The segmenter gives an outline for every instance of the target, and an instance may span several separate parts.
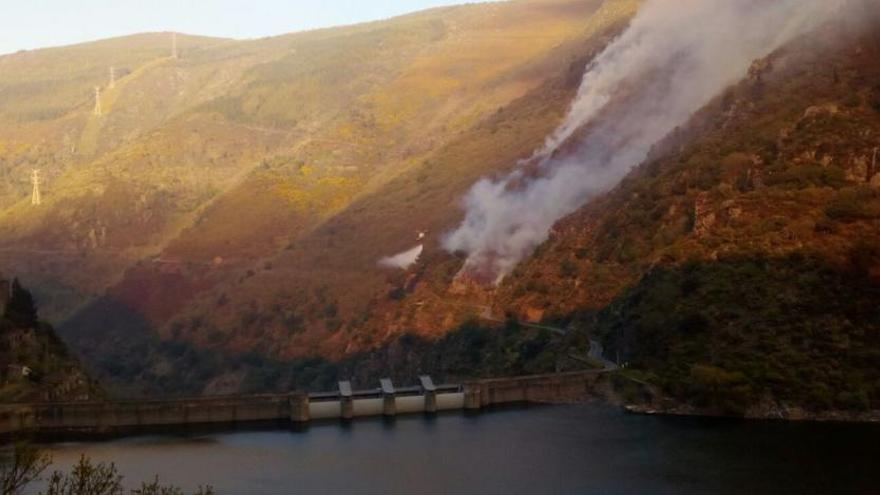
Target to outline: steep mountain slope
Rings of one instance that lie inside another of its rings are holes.
[[[61,331],[98,374],[123,393],[213,393],[324,385],[339,372],[370,380],[375,373],[410,374],[416,369],[451,376],[552,370],[586,354],[589,338],[601,338],[612,356],[632,365],[629,372],[659,388],[665,397],[722,412],[794,415],[798,407],[816,411],[878,409],[876,287],[880,269],[880,85],[880,22],[876,0],[852,0],[863,8],[858,18],[824,25],[752,65],[751,71],[664,140],[618,186],[557,223],[548,240],[496,287],[484,285],[462,273],[463,256],[441,250],[439,239],[462,219],[458,199],[481,177],[509,170],[539,147],[563,118],[581,82],[584,68],[626,25],[641,3],[635,0],[524,0],[432,10],[388,21],[245,42],[192,39],[179,60],[146,58],[129,80],[104,94],[109,114],[97,119],[86,102],[66,116],[14,124],[21,136],[57,136],[67,119],[78,124],[74,148],[47,184],[44,204],[35,209],[25,197],[27,172],[36,162],[8,151],[2,157],[22,169],[0,220],[3,262],[36,283],[38,297],[66,319]],[[421,244],[425,247],[419,260],[405,270],[381,267],[378,260]],[[572,330],[564,340],[515,325],[516,318]],[[557,151],[577,155],[583,128]],[[475,318],[506,325],[497,333],[474,325]]]
[[[746,79],[723,94],[653,150],[649,159],[613,190],[557,224],[548,241],[493,292],[459,283],[470,301],[481,295],[497,314],[512,313],[524,319],[545,321],[603,337],[610,356],[629,364],[640,379],[654,383],[679,403],[656,402],[648,407],[694,411],[676,404],[684,402],[712,412],[791,417],[815,416],[832,417],[842,409],[856,414],[880,408],[877,369],[880,293],[880,171],[877,160],[880,149],[880,36],[877,2],[864,2],[859,21],[833,23],[796,41],[766,59],[756,61]],[[457,286],[448,277],[445,284],[415,289],[420,301],[449,299],[442,289]],[[432,311],[421,304],[416,311]]]
[[[2,142],[10,180],[0,223],[2,264],[31,285],[49,317],[66,321],[61,330],[92,363],[118,363],[128,354],[145,355],[162,340],[178,345],[192,343],[221,354],[252,351],[279,358],[316,354],[337,356],[382,340],[383,336],[358,335],[358,324],[376,296],[385,292],[385,275],[375,262],[413,235],[412,223],[439,232],[454,220],[457,210],[428,207],[446,204],[480,174],[505,166],[537,144],[559,116],[576,79],[586,58],[597,51],[637,8],[636,0],[528,0],[437,9],[386,21],[243,42],[178,36],[179,58],[169,58],[170,34],[150,35],[2,57],[0,63],[13,68],[59,64],[64,55],[91,57],[77,77],[65,77],[63,66],[11,82],[9,90],[33,96],[33,108],[4,103],[3,115],[12,130]],[[41,169],[43,201],[37,208],[29,203],[30,169]],[[328,245],[325,240],[343,224],[363,222],[356,236]],[[156,43],[125,60],[107,56],[146,41]],[[402,218],[395,230],[387,230],[379,208]],[[429,188],[436,188],[422,210],[412,209],[412,202]],[[94,115],[93,86],[101,87],[101,115]],[[516,125],[504,122],[507,107],[520,108]],[[152,369],[168,357],[160,353],[143,366]],[[105,77],[112,64],[118,77],[111,89]],[[78,94],[77,103],[66,106],[65,91]],[[541,118],[527,119],[524,111],[536,111]],[[493,144],[493,132],[509,136]],[[347,338],[333,333],[345,326]]]
[[[610,354],[631,366],[629,373],[660,387],[670,398],[714,412],[789,417],[855,417],[880,407],[876,370],[878,350],[877,289],[880,272],[880,168],[880,100],[876,1],[865,1],[858,20],[834,22],[797,39],[765,59],[755,61],[749,73],[652,150],[650,157],[618,186],[560,222],[544,245],[497,288],[478,285],[459,275],[463,259],[441,252],[429,243],[422,260],[399,277],[389,276],[385,294],[379,292],[355,331],[336,330],[338,349],[345,343],[349,352],[393,342],[357,364],[367,366],[388,362],[381,372],[392,373],[414,362],[453,374],[482,371],[468,366],[450,370],[447,363],[425,363],[407,333],[437,336],[475,317],[504,318],[505,314],[603,338]],[[363,201],[364,208],[338,216],[324,233],[325,263],[334,263],[335,242],[352,243],[364,224],[385,220],[403,236],[420,225],[395,216],[388,205],[408,198],[390,195]],[[500,158],[511,164],[540,143],[514,137],[530,104],[561,110],[577,79],[557,99],[522,100],[501,111],[487,125],[494,140],[510,139],[524,146]],[[338,316],[334,290],[311,299],[312,314],[332,323]],[[255,327],[274,323],[259,318],[273,310],[254,305]],[[659,401],[652,408],[678,408],[678,402]],[[298,371],[310,377],[319,372],[319,364]],[[437,345],[467,339],[456,332]],[[585,353],[585,337],[570,350]],[[414,243],[403,240],[391,254]],[[444,210],[441,205],[428,203],[432,211]]]
[[[691,123],[656,147],[650,159],[613,191],[558,224],[550,241],[499,290],[499,300],[539,309],[547,313],[571,313],[575,304],[602,307],[614,294],[657,264],[682,262],[689,259],[716,259],[729,255],[760,253],[767,256],[782,256],[795,251],[817,252],[830,261],[845,263],[854,246],[878,245],[876,192],[880,182],[874,154],[880,134],[879,91],[874,82],[878,76],[876,23],[864,25],[831,25],[754,64],[749,76],[695,116]],[[527,284],[542,290],[524,290]]]

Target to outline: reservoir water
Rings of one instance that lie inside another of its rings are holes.
[[[658,417],[628,414],[608,407],[582,406],[536,406],[472,414],[445,414],[430,418],[417,416],[312,425],[302,430],[260,430],[131,437],[107,442],[55,444],[49,447],[57,468],[67,469],[82,453],[97,461],[114,461],[130,485],[158,474],[161,480],[192,489],[199,484],[212,484],[218,494],[585,494],[880,494],[880,425],[799,423]]]

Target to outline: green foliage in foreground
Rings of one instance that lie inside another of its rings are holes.
[[[631,367],[651,374],[668,393],[686,402],[735,414],[770,400],[815,411],[880,409],[880,284],[865,270],[865,257],[877,255],[863,248],[854,250],[848,266],[832,265],[817,257],[795,254],[781,258],[741,257],[712,262],[690,262],[681,266],[656,268],[599,314],[597,325],[611,354],[617,350]]]
[[[108,464],[102,463],[94,464],[83,455],[70,473],[55,471],[48,477],[46,487],[40,495],[122,495],[126,492],[122,485],[123,478],[113,463]],[[51,464],[51,457],[28,444],[16,444],[10,454],[5,458],[0,458],[0,495],[19,495],[29,485],[41,479],[41,475]],[[151,482],[142,482],[140,488],[130,490],[130,495],[184,495],[183,489],[170,485],[161,485],[157,477]],[[199,487],[195,495],[212,495],[214,490],[210,487]]]

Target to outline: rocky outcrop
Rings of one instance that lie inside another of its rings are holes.
[[[701,238],[707,236],[712,228],[715,224],[717,219],[716,213],[714,212],[709,192],[702,192],[697,195],[694,204],[694,226],[693,230],[696,237]]]

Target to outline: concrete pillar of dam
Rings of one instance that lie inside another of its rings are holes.
[[[289,395],[290,420],[295,423],[304,423],[310,421],[309,404],[309,399],[307,394],[303,393],[294,393]]]
[[[344,419],[352,419],[354,415],[353,394],[351,385],[349,381],[339,381],[339,388],[341,411],[341,417]]]
[[[479,384],[464,384],[464,408],[470,410],[478,410],[482,408],[481,399],[481,388]]]
[[[436,412],[436,388],[430,376],[426,375],[421,375],[419,378],[421,387],[423,391],[425,399],[425,412],[432,413]]]
[[[392,416],[396,415],[396,392],[391,379],[385,378],[379,380],[383,396],[383,416]]]

